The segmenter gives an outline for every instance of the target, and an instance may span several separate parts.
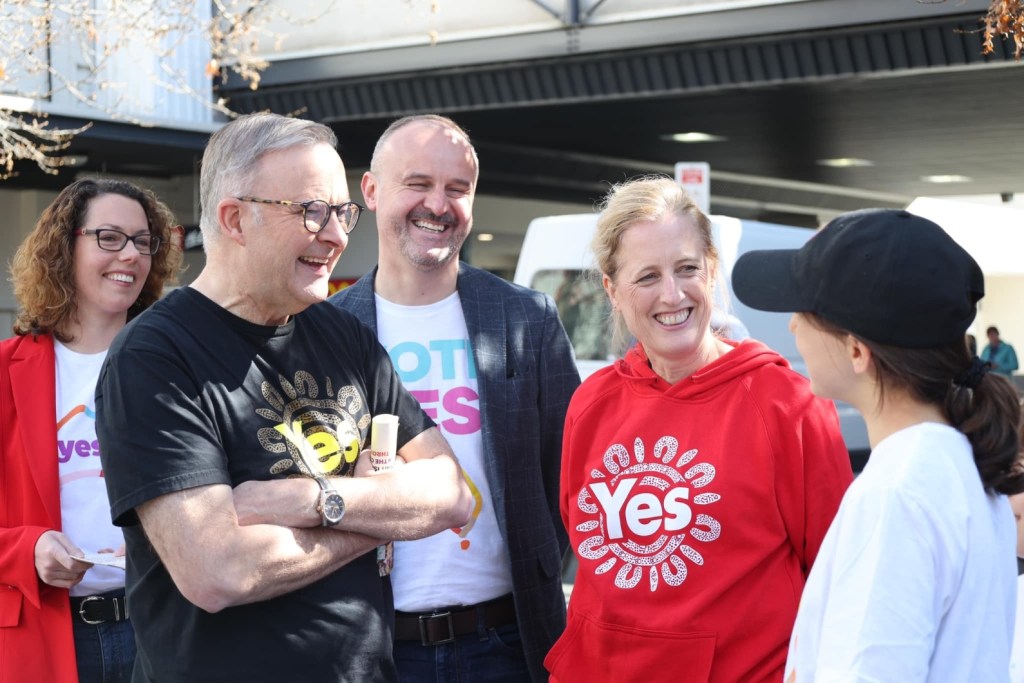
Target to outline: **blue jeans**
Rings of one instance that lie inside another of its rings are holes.
[[[136,654],[136,644],[131,621],[107,622],[94,625],[85,624],[74,614],[72,619],[79,683],[130,683]]]
[[[530,678],[522,647],[518,626],[514,624],[490,629],[483,628],[481,623],[476,633],[457,636],[454,642],[441,645],[424,645],[417,641],[395,641],[394,646],[394,658],[401,683],[529,683]]]

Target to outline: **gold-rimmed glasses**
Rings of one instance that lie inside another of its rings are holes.
[[[260,198],[249,196],[240,196],[235,198],[242,201],[288,206],[301,206],[303,211],[302,216],[305,229],[314,234],[326,227],[332,213],[336,215],[343,231],[348,235],[355,228],[361,213],[366,208],[355,202],[350,201],[341,204],[333,205],[323,200],[310,200],[301,202],[286,200],[277,200]]]

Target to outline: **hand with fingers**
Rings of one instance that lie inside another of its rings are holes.
[[[79,554],[83,552],[66,536],[57,530],[50,530],[43,533],[36,543],[34,552],[36,572],[42,582],[55,587],[64,588],[70,588],[81,581],[86,571],[91,568],[92,564],[71,558],[71,554]]]

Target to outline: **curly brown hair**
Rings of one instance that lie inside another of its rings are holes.
[[[151,270],[138,298],[128,311],[127,318],[132,319],[161,297],[165,284],[174,284],[183,257],[178,227],[172,211],[149,190],[122,180],[85,177],[74,182],[64,189],[43,212],[35,227],[19,246],[10,267],[15,296],[20,305],[13,327],[14,335],[50,334],[63,343],[72,341],[65,331],[68,322],[77,320],[77,300],[74,282],[73,244],[74,230],[81,228],[91,200],[104,194],[117,194],[138,202],[145,212],[151,233],[161,238],[161,247],[151,258]]]

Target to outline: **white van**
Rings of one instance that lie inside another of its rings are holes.
[[[548,293],[555,300],[560,316],[574,347],[581,376],[585,378],[614,360],[609,320],[610,308],[595,267],[590,245],[596,228],[597,213],[535,218],[528,227],[513,282]],[[751,250],[800,248],[813,234],[813,230],[712,215],[714,239],[720,255],[719,296],[716,305],[739,320],[753,338],[760,340],[787,359],[798,372],[806,371],[788,327],[789,314],[764,312],[746,307],[733,296],[731,284],[731,268],[741,254]],[[855,470],[859,471],[866,461],[869,449],[866,427],[861,417],[850,405],[837,404],[844,438]]]

